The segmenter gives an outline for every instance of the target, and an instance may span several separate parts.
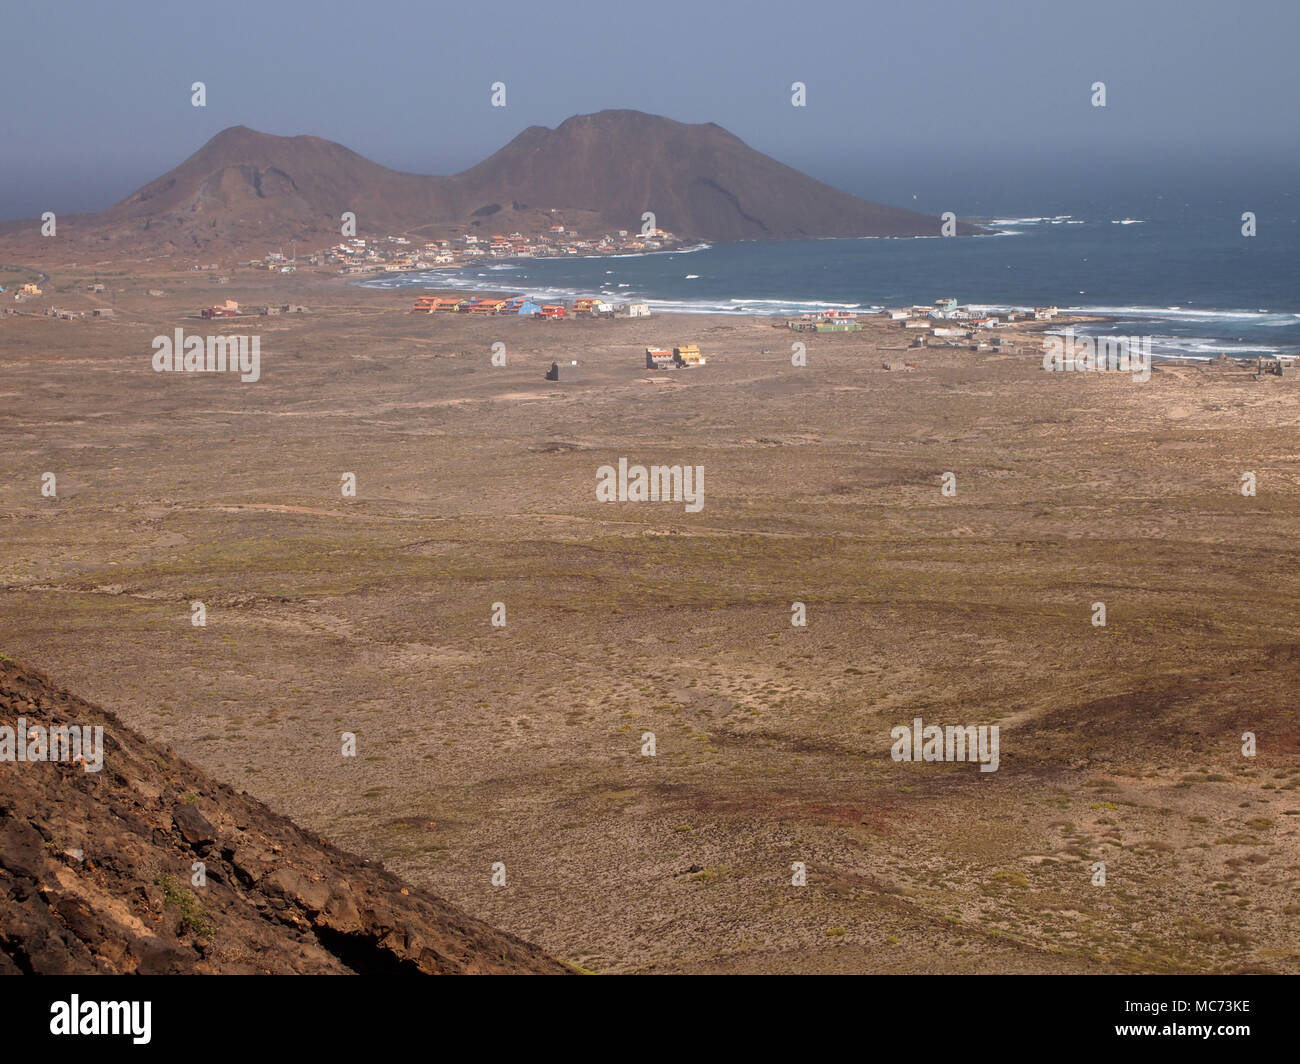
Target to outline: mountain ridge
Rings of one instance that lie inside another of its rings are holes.
[[[239,125],[222,130],[178,165],[102,212],[67,218],[68,236],[89,238],[99,245],[150,242],[178,252],[280,241],[331,242],[339,237],[342,212],[356,214],[358,235],[371,237],[479,226],[490,216],[493,231],[532,230],[557,216],[584,235],[642,228],[644,212],[654,213],[654,224],[684,239],[714,242],[839,237],[940,235],[938,218],[852,196],[759,152],[716,123],[689,124],[625,108],[571,116],[554,128],[530,125],[486,159],[451,177],[422,175],[389,169],[338,143],[314,135],[276,136]],[[980,231],[959,222],[959,236]]]

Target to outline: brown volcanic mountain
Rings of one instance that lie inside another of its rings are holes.
[[[534,946],[462,912],[435,895],[407,885],[381,867],[342,851],[134,733],[108,712],[53,687],[44,677],[0,657],[0,725],[103,725],[104,765],[97,773],[66,763],[0,761],[0,974],[141,973],[564,973],[572,971]],[[193,887],[190,878],[196,860],[206,865],[206,886]]]
[[[939,235],[939,220],[918,213],[872,203],[836,190],[748,147],[738,138],[715,124],[690,125],[634,111],[606,111],[570,118],[554,130],[531,126],[489,159],[449,180],[451,195],[462,213],[496,204],[504,207],[517,203],[549,208],[586,208],[596,211],[600,228],[640,230],[642,212],[653,211],[660,226],[682,236],[715,240],[782,239],[824,236],[896,236]]]
[[[555,214],[587,236],[620,229],[640,231],[643,212],[654,211],[656,224],[684,238],[713,240],[786,239],[821,236],[938,236],[939,219],[869,202],[824,185],[754,150],[716,124],[691,125],[623,109],[573,117],[554,129],[532,126],[479,165],[453,177],[427,177],[391,171],[335,143],[308,136],[278,137],[239,127],[224,130],[176,168],[103,213],[68,220],[68,237],[88,237],[98,245],[141,243],[182,251],[293,240],[321,243],[338,239],[342,212],[355,212],[360,236],[430,230],[434,227],[488,225],[492,231],[535,230]]]
[[[344,210],[356,213],[360,230],[384,233],[398,232],[449,215],[449,203],[441,191],[446,179],[403,174],[378,165],[336,143],[310,136],[278,137],[239,126],[221,132],[179,166],[91,220],[111,229],[147,231],[159,239],[198,244],[338,236]]]

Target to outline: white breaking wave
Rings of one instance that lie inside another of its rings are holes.
[[[842,309],[864,314],[882,310],[882,304],[829,300],[738,297],[658,299],[630,291],[618,292],[620,297],[648,303],[652,310],[663,313],[747,315],[795,315],[823,309]],[[1060,307],[1063,313],[1094,315],[1151,322],[1163,320],[1174,322],[1234,323],[1252,327],[1295,327],[1300,313],[1251,310],[1199,309],[1129,305],[1077,305]],[[471,275],[434,271],[396,275],[381,275],[358,282],[358,286],[385,290],[409,287],[426,290],[481,291],[493,289],[497,281],[483,271]],[[520,277],[512,277],[510,291],[501,290],[503,295],[529,295],[532,299],[550,302],[568,301],[607,285],[567,286],[532,284],[520,267]],[[970,303],[971,311],[994,313],[1031,310],[1025,304]],[[1170,342],[1183,350],[1199,338],[1171,338]],[[1245,345],[1239,349],[1255,351],[1291,350],[1260,345]],[[1219,342],[1199,337],[1206,343]]]
[[[554,255],[538,257],[531,257],[533,261],[545,262],[550,261],[580,261],[594,259],[629,259],[656,256],[670,256],[684,254],[689,254],[710,249],[713,245],[706,243],[680,248],[635,252],[616,252],[582,255]]]
[[[1091,314],[1159,320],[1163,319],[1197,321],[1237,321],[1265,327],[1293,325],[1295,315],[1275,312],[1219,309],[1188,309],[1179,307],[1119,306],[1071,306],[1060,308],[1065,313]]]
[[[1002,226],[1021,226],[1045,223],[1054,224],[1059,224],[1072,219],[1073,215],[1065,214],[1054,216],[1037,216],[1020,218],[1000,219],[990,219],[984,224]]]
[[[733,305],[760,306],[768,306],[784,308],[798,308],[800,312],[807,310],[828,309],[861,310],[867,309],[863,303],[850,303],[822,300],[771,299],[759,297],[735,297],[726,301]]]

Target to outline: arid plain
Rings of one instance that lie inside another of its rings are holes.
[[[45,305],[115,307],[113,321],[0,317],[0,648],[311,829],[570,962],[594,971],[1081,972],[1300,971],[1300,386],[1166,368],[1142,384],[1123,374],[1046,374],[1032,337],[1014,354],[905,350],[902,329],[800,338],[763,318],[663,316],[634,321],[544,321],[405,314],[413,297],[316,278],[241,274],[219,289],[202,276],[51,267]],[[176,330],[261,336],[261,379],[152,371],[152,337]],[[892,761],[890,729],[918,718],[934,724],[999,724],[1001,767]],[[596,502],[596,469],[619,461],[704,466],[705,505]],[[217,299],[309,305],[310,314],[200,322],[196,311]],[[644,370],[642,348],[698,342],[709,365],[676,373]],[[808,343],[807,367],[790,364],[794,339]],[[357,756],[341,757],[341,733],[356,733]],[[807,627],[791,626],[793,602],[806,604]],[[57,496],[41,496],[43,473],[56,474]],[[793,863],[806,863],[807,886],[791,885]],[[343,474],[356,474],[356,498],[341,496]],[[494,342],[506,345],[507,366],[490,365]],[[190,624],[194,601],[206,605],[206,627]],[[507,886],[491,885],[493,863],[505,862]],[[1257,736],[1257,756],[1242,756],[1243,732]],[[1257,495],[1242,495],[1242,473],[1256,474]]]

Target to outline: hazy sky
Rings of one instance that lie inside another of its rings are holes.
[[[335,140],[386,166],[423,173],[454,173],[481,160],[527,127],[606,108],[633,108],[692,122],[715,121],[760,150],[847,191],[886,201],[960,197],[963,182],[1001,189],[1195,170],[1294,171],[1299,156],[1300,0],[1085,0],[906,0],[902,3],[660,0],[652,4],[574,2],[461,4],[372,2],[83,3],[7,4],[0,64],[1,218],[106,207],[178,163],[224,127],[241,124],[276,134],[310,133]],[[507,107],[490,107],[490,85],[499,80],[507,86]],[[790,106],[793,81],[807,83],[807,108]],[[191,107],[191,83],[206,82],[207,108]],[[1107,107],[1090,106],[1094,81],[1106,82]]]

